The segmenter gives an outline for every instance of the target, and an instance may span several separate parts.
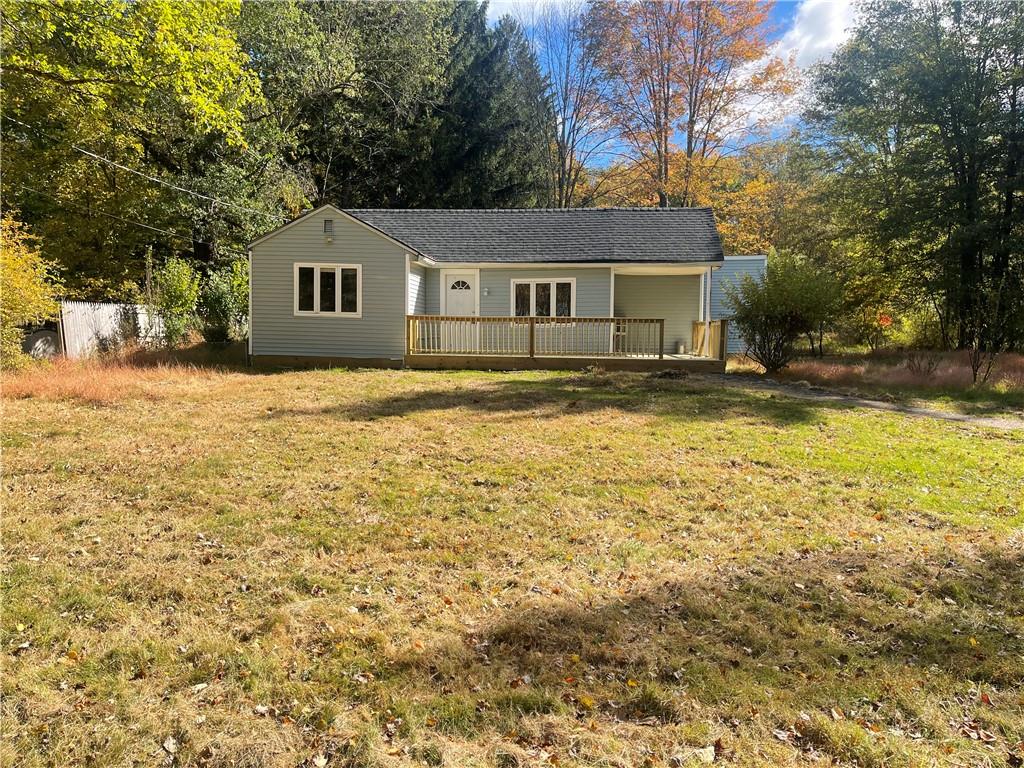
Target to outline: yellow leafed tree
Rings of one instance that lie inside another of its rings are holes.
[[[45,321],[57,315],[58,305],[54,297],[59,286],[54,277],[51,265],[43,258],[35,239],[9,211],[0,219],[0,365],[5,368],[17,366],[23,358],[21,350],[22,326]]]

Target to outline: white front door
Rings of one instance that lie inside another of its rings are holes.
[[[463,272],[451,270],[444,271],[444,293],[445,299],[444,314],[450,316],[477,316],[478,273],[474,271]]]

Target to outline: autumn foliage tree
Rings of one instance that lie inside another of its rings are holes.
[[[600,31],[599,65],[609,87],[608,117],[617,127],[647,185],[648,197],[663,207],[673,204],[688,206],[701,204],[701,188],[726,150],[742,146],[773,112],[773,105],[795,87],[789,64],[772,54],[768,18],[772,3],[761,0],[706,0],[697,3],[680,0],[605,0],[592,6],[593,22]]]
[[[54,296],[58,287],[51,264],[44,259],[38,247],[38,242],[8,210],[0,220],[0,312],[0,368],[17,367],[24,358],[21,351],[22,327],[48,320],[55,316],[59,308]]]

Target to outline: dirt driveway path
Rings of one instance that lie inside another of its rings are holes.
[[[730,386],[774,392],[784,396],[807,400],[837,402],[879,410],[904,414],[909,416],[940,419],[975,426],[1016,431],[1024,431],[1024,420],[1010,417],[986,417],[907,405],[842,394],[820,389],[738,375],[723,374],[705,376]]]

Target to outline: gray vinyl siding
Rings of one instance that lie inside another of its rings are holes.
[[[620,317],[629,317],[659,319],[665,319],[664,348],[665,353],[676,353],[679,341],[684,342],[688,351],[692,343],[693,322],[699,319],[700,305],[700,288],[701,280],[699,275],[620,275],[615,276],[615,316]]]
[[[432,315],[440,315],[440,270],[436,268],[425,269],[425,280],[424,284],[425,296],[425,314]]]
[[[610,268],[579,268],[525,269],[480,268],[480,315],[485,316],[510,316],[512,312],[511,301],[511,286],[513,280],[556,280],[560,278],[575,278],[576,302],[576,317],[608,317],[610,306]]]
[[[409,269],[408,291],[407,310],[409,314],[426,314],[426,269],[418,265],[412,264]]]
[[[766,258],[762,256],[727,258],[722,267],[712,272],[711,297],[710,303],[712,319],[719,319],[731,317],[732,311],[726,302],[726,295],[725,286],[736,282],[741,279],[743,275],[752,275],[755,279],[759,279],[763,276],[766,265]],[[747,349],[744,341],[734,326],[730,325],[727,351],[731,354],[741,354]]]
[[[408,298],[406,290],[406,253],[404,249],[338,212],[328,209],[310,215],[252,247],[252,355],[265,355],[388,358],[402,357],[405,350],[405,316]],[[294,264],[299,262],[360,264],[362,268],[361,287],[361,317],[327,316],[294,316]],[[323,234],[323,219],[334,221],[334,239],[328,243]]]

